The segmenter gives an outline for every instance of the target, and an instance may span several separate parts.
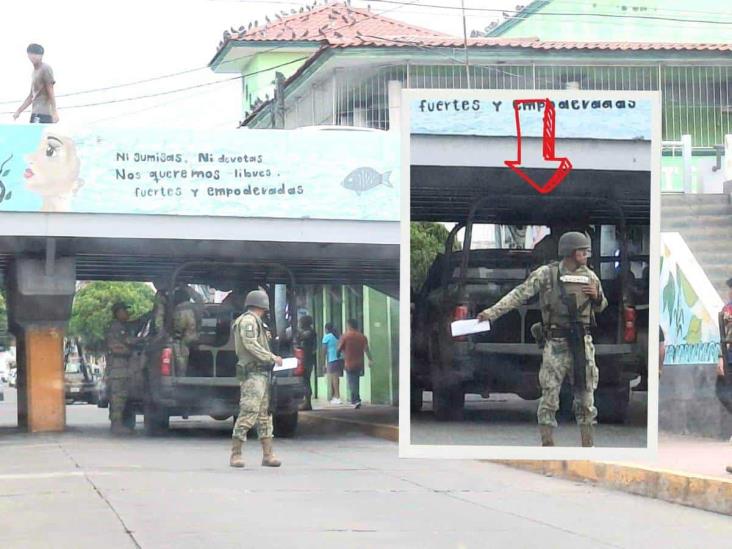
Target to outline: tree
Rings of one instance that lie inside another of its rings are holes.
[[[410,257],[411,269],[410,277],[412,289],[418,290],[424,282],[430,267],[438,254],[444,252],[445,243],[448,236],[449,232],[444,225],[438,223],[422,222],[412,222],[410,228],[411,250],[411,259]]]
[[[111,309],[114,303],[121,301],[128,305],[131,319],[135,319],[150,312],[153,306],[154,296],[153,290],[147,284],[136,282],[118,282],[96,281],[88,284],[77,292],[74,299],[68,335],[80,338],[87,349],[94,352],[100,352],[104,350],[106,333],[113,319]]]

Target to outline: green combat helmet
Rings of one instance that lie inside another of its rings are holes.
[[[266,292],[262,290],[255,290],[248,293],[245,302],[245,307],[257,307],[262,309],[269,310],[270,305],[269,302],[269,298]]]
[[[591,249],[591,243],[589,237],[585,234],[578,232],[568,232],[563,234],[559,240],[558,247],[558,253],[559,257],[563,258],[571,256],[575,250],[582,249]]]

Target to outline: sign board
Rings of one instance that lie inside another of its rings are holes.
[[[18,125],[0,125],[0,212],[62,212],[104,214],[142,214],[266,218],[392,221],[399,221],[400,155],[399,136],[385,131],[321,130],[236,130],[209,132],[155,129],[73,130],[57,125]]]
[[[630,96],[624,97],[614,93],[603,98],[597,95],[591,98],[577,96],[568,99],[566,93],[553,96],[551,92],[536,90],[525,94],[525,99],[548,99],[553,103],[556,114],[555,138],[564,139],[640,140],[650,141],[652,128],[652,101]],[[415,98],[410,103],[411,133],[426,135],[465,135],[495,137],[516,137],[516,114],[512,100],[498,97],[490,98],[483,95],[456,92],[455,97],[449,99],[435,98]],[[520,106],[521,130],[523,137],[542,137],[544,130],[541,116],[537,116],[543,108],[542,103],[528,103]]]

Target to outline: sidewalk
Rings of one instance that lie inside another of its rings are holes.
[[[501,461],[506,465],[543,474],[581,481],[589,481],[602,486],[709,511],[732,515],[732,474],[725,472],[725,467],[732,464],[732,444],[725,441],[660,433],[658,459],[629,463],[578,461]]]
[[[313,412],[301,412],[299,421],[312,424],[317,423],[319,427],[328,428],[334,431],[347,431],[358,432],[398,443],[398,408],[394,406],[363,404],[361,408],[355,410],[351,404],[331,405],[325,400],[312,400]]]
[[[726,441],[660,433],[658,459],[629,463],[580,461],[506,460],[498,461],[505,465],[542,474],[578,481],[591,482],[605,487],[714,512],[732,515],[732,474],[726,473],[725,467],[732,464],[732,444]],[[348,405],[332,406],[325,402],[313,402],[315,410],[301,414],[301,421],[317,423],[319,427],[341,432],[348,430],[398,442],[398,408],[390,406],[364,405],[357,411]]]

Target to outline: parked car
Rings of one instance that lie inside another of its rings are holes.
[[[65,397],[67,403],[80,402],[85,402],[89,404],[96,404],[98,399],[98,392],[96,382],[81,359],[73,359],[66,362],[64,375],[65,379]]]

